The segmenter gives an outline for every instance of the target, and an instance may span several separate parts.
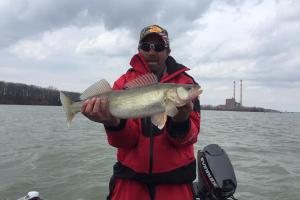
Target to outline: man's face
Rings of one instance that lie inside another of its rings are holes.
[[[170,50],[167,48],[166,48],[159,52],[155,51],[156,50],[152,48],[151,47],[149,51],[146,51],[140,48],[139,47],[139,52],[142,54],[146,61],[150,69],[153,73],[157,74],[161,73],[165,66],[165,62],[168,56],[169,56]],[[151,34],[147,36],[146,36],[141,43],[159,44],[164,45],[164,43],[162,39],[159,35],[155,34]]]

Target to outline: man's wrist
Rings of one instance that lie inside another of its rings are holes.
[[[110,131],[118,131],[122,130],[125,126],[127,121],[126,119],[117,119],[119,120],[119,124],[116,126],[109,126],[105,124],[104,125],[105,128]]]
[[[188,119],[187,119],[183,121],[177,121],[177,122],[172,119],[167,121],[167,129],[170,135],[175,138],[184,138],[185,136],[188,132],[190,128],[191,124],[189,117]]]
[[[183,122],[188,120],[189,118],[189,112],[188,114],[186,113],[177,113],[179,114],[175,116],[170,119],[174,122]]]
[[[104,123],[105,126],[110,127],[116,127],[120,125],[120,119],[116,118],[114,119],[109,122]]]

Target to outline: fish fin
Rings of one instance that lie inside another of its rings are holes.
[[[142,75],[135,79],[130,81],[123,86],[126,88],[130,88],[139,87],[147,85],[149,85],[153,84],[158,83],[158,80],[155,74],[151,73],[147,73],[147,74]]]
[[[164,127],[167,120],[167,116],[166,113],[161,113],[151,116],[151,122],[161,130]]]
[[[168,116],[173,117],[178,113],[178,109],[176,108],[175,104],[170,101],[167,101],[165,104],[165,106],[166,112]]]
[[[72,111],[71,107],[74,102],[62,92],[60,92],[60,100],[62,104],[63,108],[66,113],[67,117],[67,123],[68,127],[70,127],[72,119],[73,119],[76,113],[72,112]]]
[[[112,89],[108,82],[104,79],[101,80],[95,83],[89,87],[81,94],[80,98],[81,100],[85,100],[90,98],[101,94],[107,92],[111,91]]]

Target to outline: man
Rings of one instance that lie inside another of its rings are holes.
[[[161,130],[151,124],[150,118],[134,119],[118,119],[111,115],[108,108],[109,101],[106,99],[93,98],[84,102],[81,112],[91,120],[104,124],[109,144],[117,148],[117,162],[114,167],[114,173],[110,182],[110,193],[108,199],[112,199],[133,200],[137,199],[162,200],[168,199],[177,200],[186,200],[193,199],[193,195],[191,185],[196,176],[196,165],[194,154],[193,144],[197,141],[197,137],[200,129],[200,107],[198,99],[183,106],[178,108],[178,114],[173,117],[168,117],[165,127]],[[168,34],[166,30],[157,25],[152,25],[144,28],[141,32],[138,49],[138,54],[134,55],[130,63],[132,67],[114,83],[113,89],[118,90],[124,89],[124,84],[144,74],[152,72],[158,77],[159,82],[164,83],[195,84],[195,82],[185,71],[190,69],[176,62],[174,58],[170,56],[170,48]]]

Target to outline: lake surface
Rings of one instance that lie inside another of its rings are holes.
[[[61,107],[0,105],[0,200],[15,200],[33,190],[39,191],[46,200],[96,200],[105,199],[108,191],[108,182],[112,172],[112,166],[115,162],[115,149],[108,145],[102,125],[88,121],[81,115],[76,116],[71,127],[67,129],[65,115]],[[261,113],[239,112],[202,111],[202,117],[201,130],[195,150],[201,149],[206,145],[213,143],[219,144],[227,152],[235,169],[238,185],[235,195],[239,200],[280,200],[284,199],[295,200],[300,199],[300,113]]]

